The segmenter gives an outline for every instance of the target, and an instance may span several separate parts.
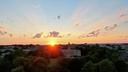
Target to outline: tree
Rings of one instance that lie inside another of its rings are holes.
[[[81,72],[95,72],[95,67],[93,63],[91,62],[93,61],[90,61],[86,63],[81,70]]]
[[[19,69],[19,72],[21,71],[30,72],[47,72],[47,61],[42,57],[35,57],[31,56],[29,57],[20,57],[14,60],[15,69],[14,67],[13,70],[15,72],[15,71],[18,72]]]
[[[127,65],[124,61],[120,60],[115,63],[115,64],[118,71],[119,72],[128,72],[127,70],[128,66]]]
[[[105,59],[103,60],[96,64],[96,65],[98,69],[97,68],[98,72],[116,72],[116,69],[113,63],[111,63],[113,62],[107,59]]]
[[[80,68],[83,67],[83,62],[82,64],[81,59],[77,58],[75,58],[71,59],[71,61],[69,62],[69,66],[68,67],[70,71],[71,72],[78,72],[82,69]]]
[[[23,66],[18,66],[20,67],[17,67],[11,70],[11,72],[25,72]]]

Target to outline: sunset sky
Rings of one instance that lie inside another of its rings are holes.
[[[121,43],[128,42],[128,0],[0,0],[0,44],[47,44],[52,43],[61,44],[65,44],[69,42],[74,43]]]

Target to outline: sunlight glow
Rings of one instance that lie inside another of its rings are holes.
[[[56,39],[50,39],[48,43],[49,45],[54,46],[58,43],[57,42]]]

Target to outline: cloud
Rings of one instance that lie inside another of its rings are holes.
[[[8,33],[5,28],[6,27],[0,26],[0,35],[4,35]]]
[[[81,24],[78,23],[76,24],[75,25],[75,26],[79,26]]]
[[[57,16],[57,19],[60,19],[61,17],[62,16]]]
[[[89,29],[92,31],[87,34],[84,33],[84,34],[79,35],[79,38],[92,37],[96,37],[97,36],[107,34],[105,33],[109,34],[109,32],[115,30],[119,25],[123,23],[126,24],[128,23],[127,16],[128,18],[128,9],[121,9],[120,12],[116,13],[112,15],[105,16],[100,19],[97,21],[93,23],[92,24]],[[115,23],[116,24],[111,24],[111,23]],[[77,27],[79,24],[77,26],[77,22],[76,25]],[[93,30],[94,28],[95,30],[96,31]],[[124,19],[121,19],[122,18]],[[99,29],[101,30],[98,30]]]
[[[102,27],[96,30],[92,31],[87,34],[83,34],[79,36],[79,38],[92,37],[96,37],[100,34],[104,32],[104,30],[108,32],[114,30],[116,27],[117,29],[118,24],[112,24],[114,25]]]
[[[37,38],[41,38],[41,37],[43,33],[43,32],[39,33],[38,33],[33,36],[33,39]]]
[[[120,8],[119,13],[119,17],[124,17],[128,15],[128,12],[127,14],[128,10],[127,8]]]
[[[100,33],[100,29],[94,31],[87,33],[89,34],[83,34],[79,36],[79,38],[92,37],[97,37]]]
[[[93,31],[87,34],[86,37],[97,37],[100,33],[100,29]]]
[[[0,31],[0,35],[4,35],[3,31]]]
[[[91,7],[89,8],[88,9],[87,5],[81,3],[79,6],[78,5],[74,12],[71,18],[72,24],[75,26],[79,26],[83,24],[85,20],[84,19],[85,15],[87,15],[87,14],[92,8]]]
[[[70,32],[69,34],[68,32],[67,36],[71,36]]]
[[[127,9],[120,9],[119,17],[121,18],[124,17],[128,16],[127,10],[128,11]]]
[[[51,37],[62,38],[64,36],[60,35],[60,33],[56,31],[51,31],[53,32],[48,32],[50,33],[46,36],[44,37]]]
[[[41,38],[43,36],[45,38],[51,38],[49,37],[54,38],[59,38],[68,37],[72,35],[69,33],[62,35],[59,34],[61,33],[56,31],[52,31],[50,32],[46,33],[48,34],[43,34],[43,32],[35,34],[33,37],[33,39],[37,38]]]
[[[119,25],[115,24],[112,26],[106,26],[103,28],[107,31],[110,31],[114,29]]]
[[[13,37],[13,34],[9,34],[10,37]]]
[[[124,17],[128,15],[128,14],[122,14],[118,17]]]
[[[2,26],[0,26],[0,35],[2,36],[6,35],[10,37],[13,37],[13,34],[8,32],[7,30],[6,32],[6,28]]]
[[[13,37],[13,34],[12,33],[8,31],[9,30],[5,28],[7,27],[1,26],[0,27],[0,34],[1,36],[5,36],[6,38],[6,36]]]
[[[0,30],[0,35],[4,35],[8,33],[7,32],[2,30]]]
[[[23,37],[26,37],[26,34],[24,34]]]

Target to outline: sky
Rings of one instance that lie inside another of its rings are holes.
[[[67,44],[68,42],[73,43],[78,43],[76,44],[83,43],[127,43],[128,41],[128,0],[0,0],[0,43],[1,45],[5,44],[48,44],[52,43],[61,44]]]

